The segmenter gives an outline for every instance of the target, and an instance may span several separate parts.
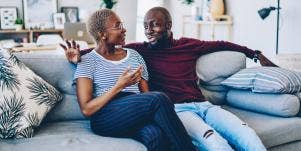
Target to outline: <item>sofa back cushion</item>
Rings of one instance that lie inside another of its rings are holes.
[[[63,53],[56,51],[40,51],[38,52],[28,52],[14,53],[18,58],[38,75],[40,76],[62,93],[64,97],[63,101],[58,104],[46,117],[46,121],[60,121],[65,120],[82,119],[86,119],[82,115],[80,111],[76,96],[75,86],[72,83],[73,75],[75,66],[68,62],[65,57]]]
[[[220,84],[221,82],[227,78],[240,70],[245,68],[246,66],[246,57],[243,53],[230,51],[221,51],[219,52],[212,53],[205,55],[201,56],[198,60],[196,66],[196,72],[199,79],[199,82],[201,90],[206,99],[207,99],[214,104],[224,104],[226,95],[227,89]]]

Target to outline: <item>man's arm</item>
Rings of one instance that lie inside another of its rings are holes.
[[[223,41],[199,41],[201,52],[200,50],[201,55],[219,51],[223,51],[227,50],[231,51],[235,51],[243,53],[249,58],[252,59],[259,60],[261,65],[264,66],[278,66],[264,56],[260,51],[256,51],[248,48],[244,46],[240,46],[240,45],[229,42]]]

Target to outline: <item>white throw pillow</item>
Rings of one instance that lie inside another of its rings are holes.
[[[6,50],[0,48],[0,138],[4,139],[11,138],[23,138],[32,137],[35,129],[39,126],[41,122],[46,115],[58,102],[62,100],[62,96],[57,90],[42,79],[38,76],[21,62],[15,56],[11,54]]]

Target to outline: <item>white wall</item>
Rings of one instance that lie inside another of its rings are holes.
[[[183,5],[181,1],[177,0],[165,0],[164,4],[164,8],[165,7],[169,10],[172,17],[173,26],[172,28],[173,32],[173,36],[176,38],[178,38],[182,36],[182,26],[183,28],[182,21],[183,21],[182,16],[185,15],[190,15],[191,13],[191,6],[189,6],[184,4]],[[193,35],[189,35],[190,37],[194,37],[195,35],[191,34]]]
[[[245,45],[249,47],[249,48],[262,50],[267,56],[271,56],[275,54],[276,36],[276,12],[271,12],[270,16],[263,20],[259,17],[257,11],[261,8],[271,6],[271,5],[276,6],[276,0],[225,0],[227,8],[227,13],[233,17],[233,42],[241,45]],[[281,22],[279,42],[279,54],[288,53],[301,53],[301,47],[299,46],[300,40],[299,35],[301,35],[301,9],[296,9],[301,6],[301,0],[282,0],[281,3]],[[191,11],[191,7],[181,3],[181,1],[175,0],[165,0],[165,7],[169,9],[173,18],[173,30],[175,38],[181,37],[182,27],[182,15],[189,15]],[[201,6],[201,0],[196,0],[196,3],[193,5]],[[195,32],[190,35],[194,38]],[[195,31],[192,27],[190,31]]]
[[[113,10],[117,12],[117,13],[124,22],[125,25],[127,29],[126,40],[129,41],[134,41],[135,39],[136,27],[137,5],[137,0],[119,0],[116,6],[114,6]],[[60,7],[65,6],[74,6],[79,8],[80,17],[82,18],[86,18],[94,11],[100,8],[100,4],[101,4],[100,0],[58,0],[58,9],[60,12]],[[19,18],[23,16],[22,1],[23,0],[0,0],[0,7],[13,6],[18,7]]]
[[[234,22],[233,29],[233,42],[239,44],[248,46],[249,48],[262,50],[265,54],[270,55],[275,54],[276,32],[276,12],[272,12],[269,17],[264,20],[261,20],[257,13],[260,8],[275,5],[275,0],[225,0],[227,8],[227,14],[230,14],[233,18]],[[281,22],[279,42],[279,53],[300,53],[301,49],[299,45],[300,41],[299,35],[301,35],[301,9],[297,9],[301,4],[301,0],[281,0],[281,14],[282,18]],[[136,34],[137,6],[138,0],[119,0],[116,6],[114,9],[120,16],[123,20],[127,29],[127,42],[135,41]],[[182,4],[182,0],[164,0],[164,6],[170,11],[173,18],[173,27],[174,37],[177,38],[182,36],[182,16],[191,13],[191,6],[187,6],[186,4]],[[85,10],[88,14],[98,9],[100,4],[100,0],[58,0],[59,7],[64,6],[75,6],[79,7],[80,11]],[[0,0],[0,6],[16,6],[19,8],[20,16],[22,16],[22,0]],[[189,30],[193,31],[187,36],[195,37],[195,31],[192,26]],[[194,5],[201,6],[201,0],[195,0]],[[144,34],[142,33],[137,33],[138,34]]]
[[[259,17],[257,11],[264,7],[272,6],[276,6],[276,2],[273,0],[244,0],[243,2],[240,0],[227,0],[228,9],[228,13],[234,18],[234,27],[233,25],[234,32],[233,34],[234,42],[241,44],[246,45],[252,48],[263,50],[265,53],[270,55],[275,54],[276,44],[276,23],[277,17],[276,11],[271,12],[269,16],[264,20]],[[299,15],[301,14],[301,10],[296,8],[301,6],[301,1],[297,0],[282,0],[280,6],[282,8],[280,11],[281,15],[279,37],[279,54],[290,53],[299,53],[301,52],[299,44],[300,40],[297,36],[301,34],[301,20]]]
[[[120,17],[124,23],[127,30],[126,35],[126,40],[127,42],[131,42],[135,41],[136,37],[136,28],[137,4],[137,0],[118,0],[118,2],[116,8],[114,9]]]
[[[137,3],[137,14],[136,33],[136,41],[140,42],[147,41],[147,39],[144,33],[144,27],[143,20],[144,22],[144,17],[148,10],[152,8],[152,7],[163,6],[163,0],[138,0]]]

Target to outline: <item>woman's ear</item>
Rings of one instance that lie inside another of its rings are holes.
[[[98,33],[99,39],[104,40],[106,40],[107,39],[106,34],[107,33],[101,32]]]

